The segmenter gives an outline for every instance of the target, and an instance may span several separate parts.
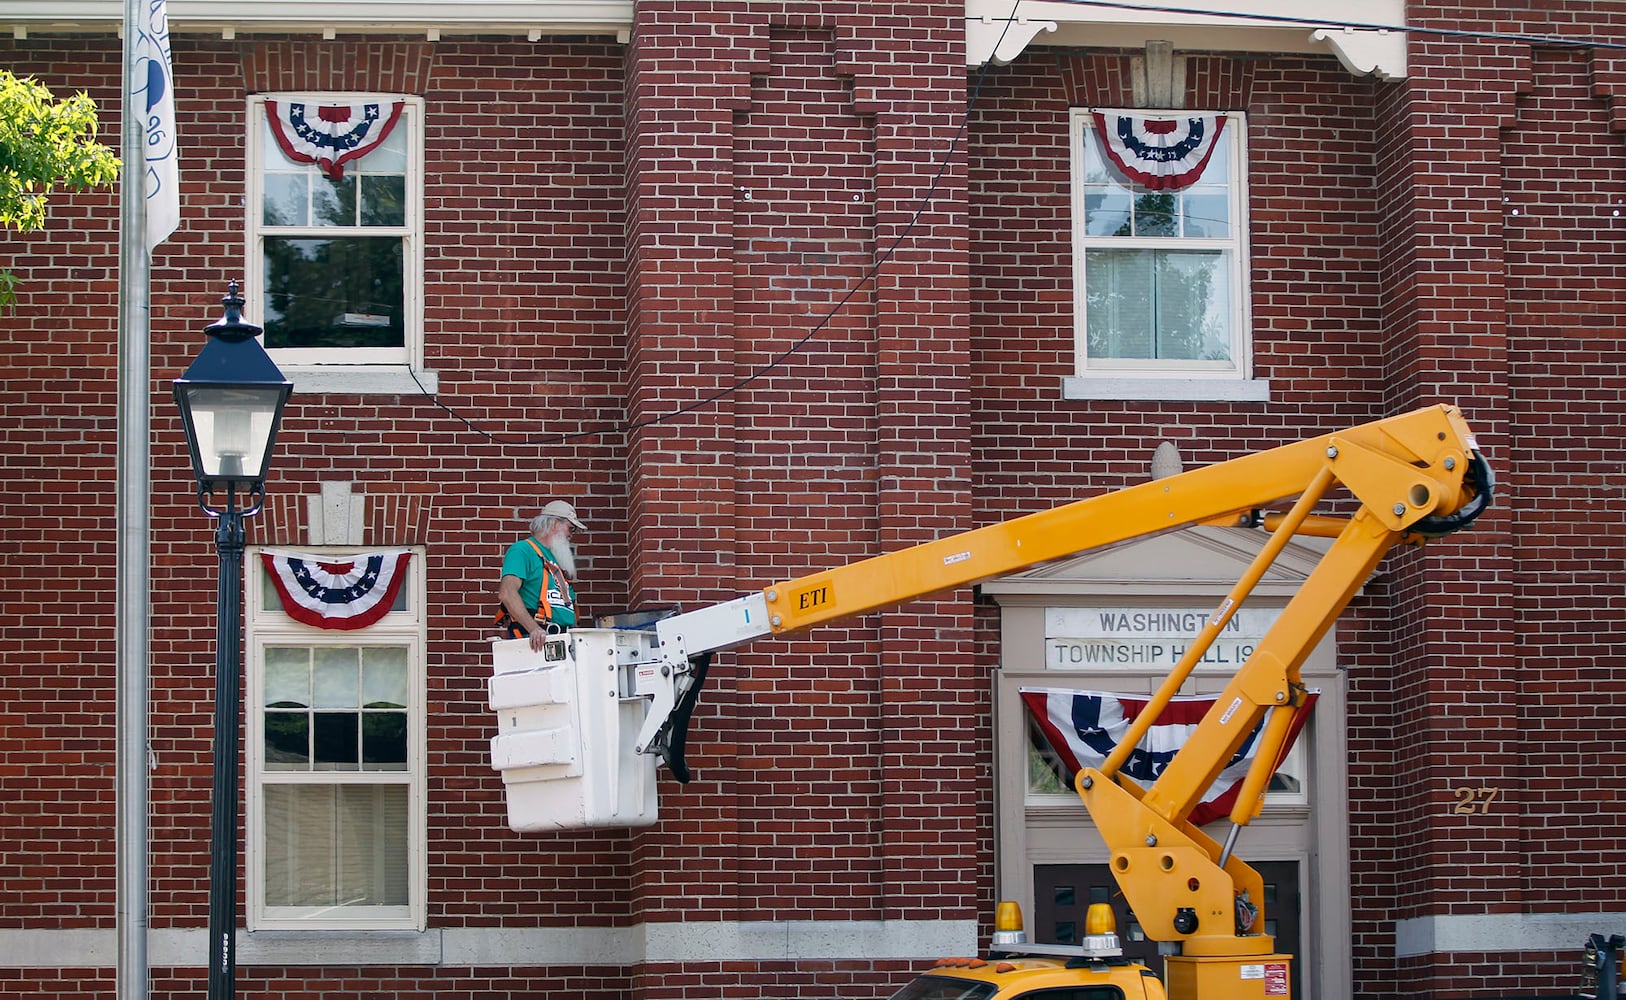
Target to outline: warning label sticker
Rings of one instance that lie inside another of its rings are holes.
[[[1240,966],[1240,978],[1243,980],[1261,980],[1265,978],[1265,966],[1262,964],[1244,964]]]
[[[1280,996],[1284,997],[1289,995],[1288,976],[1288,966],[1284,963],[1273,963],[1265,966],[1264,985],[1264,996]]]

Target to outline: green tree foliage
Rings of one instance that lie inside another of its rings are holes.
[[[95,141],[98,127],[95,102],[84,92],[57,101],[47,88],[30,78],[19,78],[8,71],[0,70],[0,226],[27,232],[40,229],[45,225],[47,193],[58,184],[75,191],[114,184],[121,165],[113,150]],[[10,303],[14,296],[15,275],[0,269],[0,307]]]

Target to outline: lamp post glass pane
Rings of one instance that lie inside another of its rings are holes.
[[[196,437],[201,477],[207,479],[263,480],[283,387],[279,385],[237,386],[190,385],[184,389]]]

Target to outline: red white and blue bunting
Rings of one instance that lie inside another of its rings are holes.
[[[1093,116],[1095,129],[1108,158],[1130,180],[1151,190],[1175,190],[1189,186],[1200,178],[1216,148],[1226,117],[1218,114],[1125,114],[1096,112]]]
[[[404,105],[403,100],[367,99],[354,103],[333,103],[314,98],[294,98],[266,101],[267,120],[278,146],[289,159],[297,163],[314,163],[329,179],[342,180],[344,163],[361,158],[384,142],[400,119]]]
[[[318,628],[349,631],[368,627],[383,618],[392,607],[407,576],[406,569],[411,553],[407,550],[393,550],[338,557],[264,549],[259,555],[285,612],[296,621]]]
[[[1133,696],[1114,693],[1041,688],[1021,688],[1020,695],[1034,721],[1062,765],[1073,775],[1083,767],[1100,767],[1150,700],[1148,696]],[[1187,742],[1217,697],[1174,697],[1122,765],[1122,773],[1148,788]],[[1244,779],[1258,751],[1262,720],[1250,733],[1191,812],[1189,821],[1199,826],[1228,815],[1236,801]],[[1281,753],[1289,752],[1318,696],[1311,691],[1302,710],[1294,717]]]

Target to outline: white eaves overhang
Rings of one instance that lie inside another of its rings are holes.
[[[213,33],[228,38],[254,33],[317,34],[327,38],[359,34],[414,34],[434,40],[444,35],[489,34],[523,36],[535,41],[545,35],[613,35],[626,42],[632,23],[635,0],[343,0],[167,0],[169,30],[179,34]],[[123,27],[124,0],[5,0],[0,5],[0,32],[24,39],[30,34],[117,32]]]
[[[1103,48],[1141,49],[1153,41],[1170,43],[1179,51],[1333,54],[1351,73],[1393,80],[1405,77],[1407,37],[1404,31],[1348,27],[1344,25],[1404,25],[1405,0],[1368,0],[1355,4],[1325,0],[1173,0],[1161,4],[1125,2],[1090,3],[1056,0],[967,0],[967,64],[973,66],[1010,63],[1030,45]]]
[[[1350,72],[1390,80],[1406,76],[1406,32],[1344,26],[1352,20],[1361,25],[1403,25],[1405,0],[1369,0],[1354,7],[1329,0],[1184,0],[1164,5],[1056,0],[966,0],[966,58],[969,66],[1010,63],[1030,45],[1139,49],[1154,41],[1170,43],[1175,50],[1334,54]],[[430,39],[459,34],[508,34],[537,39],[545,35],[614,35],[623,42],[630,36],[635,0],[344,0],[168,0],[168,22],[175,33],[217,33],[223,37],[259,33],[312,33],[328,38],[365,33],[421,34]],[[118,31],[122,25],[124,0],[6,0],[0,7],[0,32],[19,38],[40,34]]]

